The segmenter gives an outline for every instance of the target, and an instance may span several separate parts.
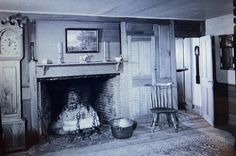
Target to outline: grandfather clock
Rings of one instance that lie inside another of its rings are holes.
[[[2,121],[3,133],[5,144],[7,150],[15,150],[25,148],[25,121],[21,117],[22,112],[21,111],[21,83],[20,76],[21,78],[20,62],[23,57],[23,32],[22,28],[18,25],[16,20],[12,19],[7,21],[2,20],[0,24],[0,97],[1,115]]]

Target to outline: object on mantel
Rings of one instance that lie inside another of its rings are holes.
[[[51,60],[47,59],[43,59],[42,62],[42,64],[52,64],[53,62]]]
[[[30,49],[31,57],[30,61],[36,62],[39,61],[35,59],[35,46],[34,42],[30,42]]]
[[[104,41],[104,51],[103,55],[104,53],[103,58],[103,62],[106,62],[107,61],[106,54],[106,41]]]
[[[58,45],[59,59],[59,63],[64,63],[63,49],[63,42],[59,42]]]
[[[79,63],[88,63],[88,59],[92,56],[85,54],[87,55],[79,56]]]
[[[118,57],[114,57],[114,59],[115,61],[120,62],[123,60],[123,56],[122,55]]]

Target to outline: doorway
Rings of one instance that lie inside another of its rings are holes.
[[[177,77],[176,75],[177,80],[177,84],[178,102],[178,108],[181,110],[190,110],[191,104],[192,94],[191,96],[192,90],[190,90],[193,88],[188,86],[192,86],[190,78],[191,70],[191,65],[190,48],[189,39],[180,38],[176,38],[175,42],[176,44],[176,71]]]
[[[178,97],[178,103],[179,109],[183,109],[190,112],[194,112],[201,115],[210,125],[214,125],[214,106],[213,83],[213,66],[212,47],[211,36],[204,36],[199,38],[176,38],[175,42],[176,44],[176,66]]]

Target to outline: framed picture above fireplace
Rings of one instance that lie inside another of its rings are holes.
[[[98,52],[98,29],[85,29],[71,28],[67,28],[65,33],[66,35],[66,53],[87,53]]]

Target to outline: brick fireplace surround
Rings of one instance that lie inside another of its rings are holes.
[[[58,78],[58,80],[50,80],[46,79],[40,80],[41,86],[41,97],[39,97],[41,101],[41,107],[40,105],[41,110],[39,110],[39,114],[40,124],[42,128],[42,133],[47,134],[47,130],[49,131],[54,129],[50,125],[57,121],[60,114],[63,110],[67,104],[67,100],[68,94],[71,91],[75,92],[78,98],[78,104],[81,105],[82,103],[86,106],[92,106],[92,107],[98,115],[101,123],[106,123],[115,117],[114,98],[114,87],[117,86],[118,80],[117,75],[109,75],[99,75],[87,76],[82,78],[70,77],[62,78]]]

